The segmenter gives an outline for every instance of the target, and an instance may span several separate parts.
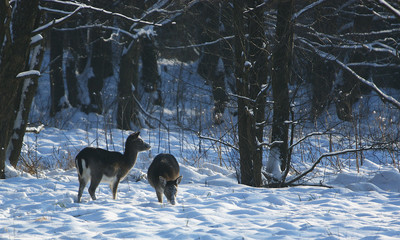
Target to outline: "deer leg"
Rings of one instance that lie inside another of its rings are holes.
[[[78,197],[77,202],[79,203],[81,202],[81,198],[83,193],[83,191],[87,183],[87,181],[83,178],[79,177],[79,184]]]
[[[110,187],[112,191],[114,201],[115,200],[117,199],[117,190],[120,180],[118,179],[116,179],[114,183],[110,183]]]
[[[162,203],[163,203],[163,193],[159,191],[156,191],[157,197],[159,202]]]
[[[101,178],[92,178],[91,181],[90,185],[89,190],[88,189],[90,195],[93,200],[96,200],[95,192],[97,188],[101,181]]]

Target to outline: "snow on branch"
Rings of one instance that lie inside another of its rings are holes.
[[[30,70],[28,71],[22,72],[17,75],[16,78],[22,79],[36,77],[40,77],[41,74],[40,71],[34,70]]]
[[[355,77],[361,82],[369,87],[374,91],[381,97],[382,101],[391,103],[394,106],[400,110],[400,102],[398,101],[394,98],[393,97],[386,94],[380,89],[372,82],[367,80],[360,76],[353,70],[345,64],[337,59],[335,59],[335,62],[345,70],[351,74]]]
[[[43,130],[45,126],[43,124],[39,124],[41,125],[35,127],[31,126],[26,127],[26,132],[30,132],[33,133],[38,134]]]
[[[295,20],[301,15],[307,11],[320,4],[326,1],[327,0],[319,0],[317,1],[312,3],[308,5],[293,15],[291,20],[293,21]]]
[[[260,147],[266,146],[266,147],[270,148],[274,146],[275,145],[282,144],[285,142],[281,141],[274,141],[270,143],[266,142],[258,142],[257,140],[257,146]]]
[[[95,11],[104,13],[105,14],[121,18],[132,22],[145,24],[148,25],[161,26],[163,25],[155,23],[147,21],[146,21],[139,19],[132,18],[122,14],[113,12],[100,8],[99,8],[81,3],[73,2],[69,1],[53,0],[41,0],[43,1],[56,3],[60,4],[73,6],[77,7],[78,10],[87,9]]]
[[[386,53],[396,57],[398,56],[398,51],[395,49],[385,44],[378,41],[373,42],[369,43],[365,43],[361,44],[357,42],[343,38],[338,38],[338,36],[331,36],[324,34],[315,34],[313,35],[318,37],[331,38],[329,39],[337,38],[334,40],[340,40],[341,42],[340,44],[333,44],[331,43],[327,45],[325,45],[315,42],[313,42],[308,39],[301,37],[297,37],[296,40],[298,40],[302,42],[307,42],[309,46],[310,44],[308,43],[312,42],[312,44],[322,49],[324,48],[331,49],[331,48],[344,49],[354,50],[359,49],[366,49],[369,51],[371,51],[379,53]]]
[[[148,33],[152,30],[146,31],[146,30],[138,32],[139,33],[132,33],[130,32],[117,27],[104,25],[100,24],[88,24],[86,25],[78,26],[71,28],[65,27],[57,29],[60,31],[72,31],[82,29],[96,28],[107,29],[111,30],[116,32],[117,36],[120,33],[124,34],[128,37],[133,38],[131,39],[136,39],[140,36],[146,34],[150,34]],[[112,40],[114,39],[110,39],[108,40]],[[111,38],[113,37],[112,35]]]
[[[43,40],[43,36],[41,34],[38,34],[34,35],[32,38],[31,36],[31,40],[30,45],[33,46],[37,45],[38,44]]]
[[[378,3],[382,6],[383,6],[393,13],[397,18],[400,18],[400,10],[397,9],[392,6],[384,0],[378,0]]]
[[[387,102],[391,104],[395,107],[400,110],[400,102],[391,96],[387,95],[372,82],[367,80],[359,75],[347,65],[342,62],[335,56],[317,49],[305,40],[300,40],[308,46],[313,49],[314,52],[324,59],[331,60],[329,61],[333,61],[336,63],[343,69],[355,77],[356,79],[370,88],[375,92],[376,92],[383,102]]]
[[[74,11],[63,17],[58,19],[55,19],[44,25],[39,27],[34,30],[33,30],[32,34],[35,35],[45,31],[54,27],[60,24],[61,24],[79,12],[82,8],[82,7],[78,6]]]
[[[268,87],[262,87],[262,88],[258,94],[257,93],[256,99],[254,99],[244,96],[232,93],[228,93],[228,96],[234,97],[240,99],[245,100],[250,102],[255,103],[257,99],[263,92],[267,90]],[[265,103],[269,104],[273,104],[274,102],[275,101],[266,100]]]
[[[180,49],[193,48],[205,46],[214,44],[219,42],[223,40],[229,40],[234,38],[236,36],[225,36],[227,37],[222,37],[213,41],[201,43],[200,44],[196,44],[184,46],[175,46],[177,47],[164,46],[164,48],[169,49]]]

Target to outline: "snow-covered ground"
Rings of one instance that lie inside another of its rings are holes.
[[[212,126],[211,90],[195,72],[195,64],[178,64],[164,59],[160,73],[163,80],[164,109],[147,107],[145,98],[141,99],[146,110],[163,120],[169,129],[154,124],[156,129],[141,129],[141,137],[152,146],[152,150],[140,154],[136,164],[128,176],[118,187],[118,200],[114,200],[107,184],[101,184],[97,190],[97,201],[91,201],[86,187],[81,203],[77,204],[78,181],[73,159],[83,147],[92,146],[122,152],[125,140],[130,132],[115,129],[115,79],[108,80],[103,94],[105,109],[104,115],[86,114],[70,107],[53,118],[49,118],[49,81],[41,78],[37,95],[31,111],[30,123],[44,123],[44,128],[37,134],[30,132],[25,135],[19,166],[32,174],[16,171],[8,172],[8,178],[0,181],[0,239],[400,239],[400,175],[398,169],[398,153],[378,152],[363,155],[363,165],[357,170],[356,155],[345,155],[324,159],[311,175],[305,179],[310,183],[322,183],[333,188],[307,186],[273,189],[248,187],[237,183],[238,153],[229,147],[198,137],[196,132],[228,142],[236,142],[234,118],[234,106],[227,106],[227,120],[220,126]],[[173,153],[180,164],[183,180],[179,187],[178,204],[174,206],[167,203],[158,204],[155,192],[149,184],[146,177],[147,169],[154,157],[161,152]],[[340,150],[352,144],[349,134],[339,131],[343,137],[316,136],[307,140],[305,144],[294,149],[292,163],[295,169],[301,171],[306,169],[324,152]],[[387,134],[398,127],[397,113],[385,117],[385,108],[376,107],[365,128],[378,126],[378,135],[373,132],[371,137]],[[393,128],[388,127],[382,119],[388,119]],[[326,122],[333,125],[332,114]],[[309,133],[307,129],[303,129],[302,135]],[[268,155],[265,150],[264,166]],[[370,106],[365,104],[364,108],[370,111]]]
[[[214,158],[217,154],[210,151],[207,161],[194,163],[180,155],[186,155],[189,159],[194,147],[187,143],[181,152],[179,133],[169,133],[169,145],[158,144],[157,135],[148,130],[142,130],[141,137],[154,146],[150,151],[139,155],[137,163],[127,178],[119,185],[118,200],[113,200],[108,184],[101,184],[97,191],[97,201],[91,201],[86,187],[81,204],[76,203],[78,186],[77,176],[75,168],[64,171],[57,167],[56,162],[72,160],[81,147],[90,144],[95,146],[96,130],[61,130],[54,128],[45,128],[37,135],[29,132],[25,138],[23,157],[32,159],[38,158],[43,162],[54,163],[53,170],[43,170],[33,175],[23,174],[0,181],[0,239],[400,239],[400,173],[390,166],[382,166],[366,160],[359,174],[352,168],[328,177],[323,183],[335,188],[313,187],[295,187],[280,189],[254,188],[238,184],[234,169],[219,166]],[[181,167],[182,182],[179,187],[178,204],[174,206],[167,203],[158,204],[155,193],[144,176],[153,157],[160,152],[170,151],[176,154]],[[113,143],[108,139],[108,146],[100,134],[98,146],[122,152],[122,139],[130,133],[113,130]],[[28,157],[28,149],[38,154]]]

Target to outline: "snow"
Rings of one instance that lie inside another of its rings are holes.
[[[248,61],[246,61],[245,60],[244,65],[246,68],[251,68],[252,67],[252,63]]]
[[[345,170],[325,182],[334,188],[312,187],[308,186],[277,189],[256,188],[238,184],[234,170],[220,166],[210,161],[216,154],[210,153],[208,162],[195,166],[186,159],[177,155],[183,177],[177,197],[178,204],[174,206],[167,203],[159,204],[154,190],[149,184],[145,175],[153,157],[160,152],[165,152],[169,148],[164,144],[158,145],[157,136],[150,130],[142,130],[141,135],[144,140],[151,143],[153,147],[151,151],[139,154],[138,161],[126,179],[119,185],[118,199],[113,201],[111,191],[106,183],[98,187],[97,200],[91,201],[86,187],[81,204],[77,203],[78,181],[75,168],[64,170],[57,168],[40,172],[35,176],[13,172],[13,177],[1,181],[0,188],[0,239],[169,239],[341,239],[345,238],[356,239],[367,237],[375,239],[398,239],[400,235],[400,201],[399,172],[390,166],[381,165],[365,160],[364,166],[366,174]],[[34,146],[40,158],[44,161],[56,162],[54,154],[55,148],[59,153],[58,158],[69,157],[72,161],[77,152],[85,146],[94,144],[98,129],[85,130],[81,129],[61,130],[56,128],[46,127],[37,134],[28,132],[25,138],[25,146]],[[111,131],[115,139],[109,150],[123,151],[123,141],[129,133],[115,129]],[[169,147],[174,154],[180,150],[179,134],[171,132]],[[100,137],[97,144],[105,149],[105,141]],[[189,157],[191,150],[189,145],[182,154]],[[22,156],[27,158],[26,147]],[[162,137],[166,137],[166,133],[161,132]]]
[[[203,81],[197,81],[191,64],[177,65],[174,61],[162,60],[158,63],[169,69],[160,72],[163,82],[164,92],[174,96],[181,93],[183,99],[166,98],[162,121],[169,127],[160,126],[155,129],[141,129],[141,137],[153,147],[150,151],[139,154],[137,162],[126,179],[118,185],[118,199],[114,200],[107,184],[101,184],[97,190],[97,200],[91,200],[86,187],[83,194],[82,203],[77,203],[78,179],[73,159],[82,148],[89,146],[123,152],[125,138],[132,132],[115,129],[115,125],[108,123],[109,115],[84,114],[76,109],[64,109],[55,119],[49,120],[47,116],[49,89],[48,79],[40,81],[31,119],[46,125],[38,131],[25,134],[21,156],[28,164],[37,165],[37,171],[30,174],[15,169],[6,166],[7,179],[0,181],[0,239],[254,239],[400,239],[400,175],[398,169],[381,152],[365,153],[362,166],[357,170],[355,156],[348,154],[320,158],[325,153],[343,152],[338,138],[334,135],[331,139],[323,132],[304,129],[305,133],[297,137],[291,146],[293,167],[302,172],[313,168],[313,173],[305,179],[314,184],[322,183],[333,188],[310,186],[279,188],[254,188],[237,183],[238,152],[222,143],[233,143],[229,136],[221,137],[225,127],[231,131],[231,126],[211,126],[206,123],[211,122],[207,108],[212,109],[209,96],[210,88],[198,85]],[[176,205],[158,203],[155,191],[147,181],[146,172],[153,158],[161,152],[171,153],[177,158],[183,178],[179,188]],[[277,152],[268,152],[266,147],[265,155],[269,155],[273,161],[264,163],[276,179],[281,175]],[[379,116],[382,126],[392,118],[384,114],[384,108],[376,107],[376,114],[371,114],[371,125],[375,124],[374,118]],[[190,126],[190,130],[176,127],[174,121]],[[93,73],[89,68],[80,76],[81,80]],[[258,143],[262,146],[272,146],[277,143]],[[314,166],[312,160],[317,160],[322,162]],[[145,114],[158,114],[144,109]],[[394,155],[395,161],[398,165],[398,155]],[[294,179],[290,172],[287,179]],[[331,166],[338,161],[340,166]],[[202,128],[196,129],[200,121]],[[116,89],[107,85],[106,89]],[[300,147],[307,142],[306,148]]]
[[[31,41],[30,45],[34,45],[38,43],[44,39],[42,35],[40,34],[36,34],[35,36],[31,37]]]
[[[40,77],[41,74],[40,71],[34,70],[28,70],[30,71],[25,71],[18,74],[17,74],[16,78],[21,78],[36,77]]]
[[[281,161],[279,150],[279,148],[275,146],[274,146],[270,148],[269,158],[266,167],[266,172],[270,174],[273,179],[280,180],[282,179],[282,174],[280,169]]]

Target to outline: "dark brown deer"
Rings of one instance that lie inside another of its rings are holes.
[[[151,146],[139,137],[140,132],[136,132],[129,135],[126,141],[124,154],[117,152],[108,151],[100,148],[87,147],[79,152],[75,159],[75,163],[78,173],[79,184],[78,199],[78,204],[81,200],[82,194],[85,187],[89,181],[91,182],[88,190],[90,195],[93,200],[96,200],[95,192],[98,185],[102,182],[109,183],[109,185],[113,195],[113,199],[117,199],[117,190],[119,182],[123,180],[135,164],[139,152],[150,150]]]
[[[181,182],[182,178],[179,173],[179,165],[177,161],[173,155],[169,154],[160,154],[155,157],[148,170],[147,174],[150,185],[155,189],[159,203],[163,203],[163,193],[167,199],[172,205],[176,205],[176,200],[178,185]]]

